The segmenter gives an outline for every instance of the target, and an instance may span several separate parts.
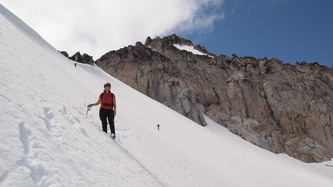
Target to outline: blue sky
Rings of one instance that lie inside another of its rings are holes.
[[[223,54],[229,56],[233,55],[274,58],[280,59],[285,63],[293,64],[304,61],[308,63],[315,62],[331,67],[333,63],[333,0],[97,0],[93,1],[71,0],[0,0],[2,4],[30,26],[58,50],[65,50],[71,55],[78,51],[92,55],[95,60],[110,50],[116,50],[139,41],[144,42],[147,37],[167,36],[175,33],[180,36],[192,40],[193,44],[204,46],[209,51],[217,55]]]
[[[285,63],[295,64],[297,62],[307,61],[307,63],[314,62],[331,67],[333,63],[333,0],[234,0],[226,0],[222,7],[224,14],[224,18],[215,22],[213,29],[208,32],[192,32],[182,33],[183,36],[192,40],[195,44],[199,44],[205,47],[209,51],[217,55],[224,54],[230,56],[234,53],[240,56],[248,56],[274,58],[280,59]]]

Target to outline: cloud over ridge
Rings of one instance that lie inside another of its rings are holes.
[[[94,56],[94,60],[110,50],[117,49],[135,42],[144,40],[148,36],[161,36],[177,32],[194,32],[197,30],[212,29],[216,21],[223,18],[223,13],[221,9],[224,0],[96,0],[92,1],[86,0],[59,0],[55,1],[35,0],[24,1],[18,0],[3,0],[2,4],[19,17],[34,29],[56,48],[60,50],[66,50],[71,54],[77,51],[86,52]]]

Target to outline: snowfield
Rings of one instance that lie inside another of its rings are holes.
[[[179,44],[173,44],[173,46],[180,50],[184,50],[192,53],[196,55],[199,55],[208,56],[212,58],[214,58],[213,56],[206,54],[194,48],[194,46],[183,45]]]
[[[202,127],[163,105],[147,97],[109,75],[96,66],[80,64],[75,67],[74,62],[67,59],[45,41],[34,31],[0,4],[0,113],[0,186],[140,186],[283,186],[333,186],[333,168],[325,165],[333,165],[333,161],[316,164],[307,164],[294,159],[284,154],[274,154],[257,147],[234,135],[208,118],[208,127]],[[98,114],[98,107],[93,107],[86,117],[86,105],[96,102],[105,82],[110,82],[117,99],[117,115],[115,120],[117,139],[112,141],[109,134],[103,134]],[[158,131],[157,124],[161,125]]]

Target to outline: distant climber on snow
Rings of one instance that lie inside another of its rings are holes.
[[[88,108],[101,104],[99,113],[100,119],[102,123],[102,127],[104,132],[107,133],[107,119],[110,126],[111,134],[111,138],[114,139],[115,139],[115,131],[114,118],[116,115],[116,99],[114,94],[112,93],[111,92],[111,82],[110,84],[109,82],[104,84],[104,92],[100,94],[100,95],[97,102],[92,104],[90,104],[87,106]]]

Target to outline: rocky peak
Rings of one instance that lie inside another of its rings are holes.
[[[191,41],[180,37],[175,34],[161,38],[159,36],[152,40],[150,37],[147,37],[145,44],[146,45],[148,46],[153,45],[154,47],[154,44],[159,43],[165,46],[172,46],[174,44],[179,44],[184,45],[193,46],[193,43]]]
[[[210,58],[209,55],[211,56],[215,56],[216,55],[210,53],[203,47],[199,45],[193,46],[193,43],[189,40],[180,37],[175,34],[172,35],[161,38],[162,37],[157,37],[153,39],[149,38],[148,36],[145,42],[145,46],[146,46],[174,61],[181,61],[185,59],[186,59],[193,62],[197,60],[194,59],[206,58]],[[179,49],[174,45],[176,44],[182,46],[186,46],[190,48],[192,47],[194,49],[206,55],[196,55],[186,50]]]

